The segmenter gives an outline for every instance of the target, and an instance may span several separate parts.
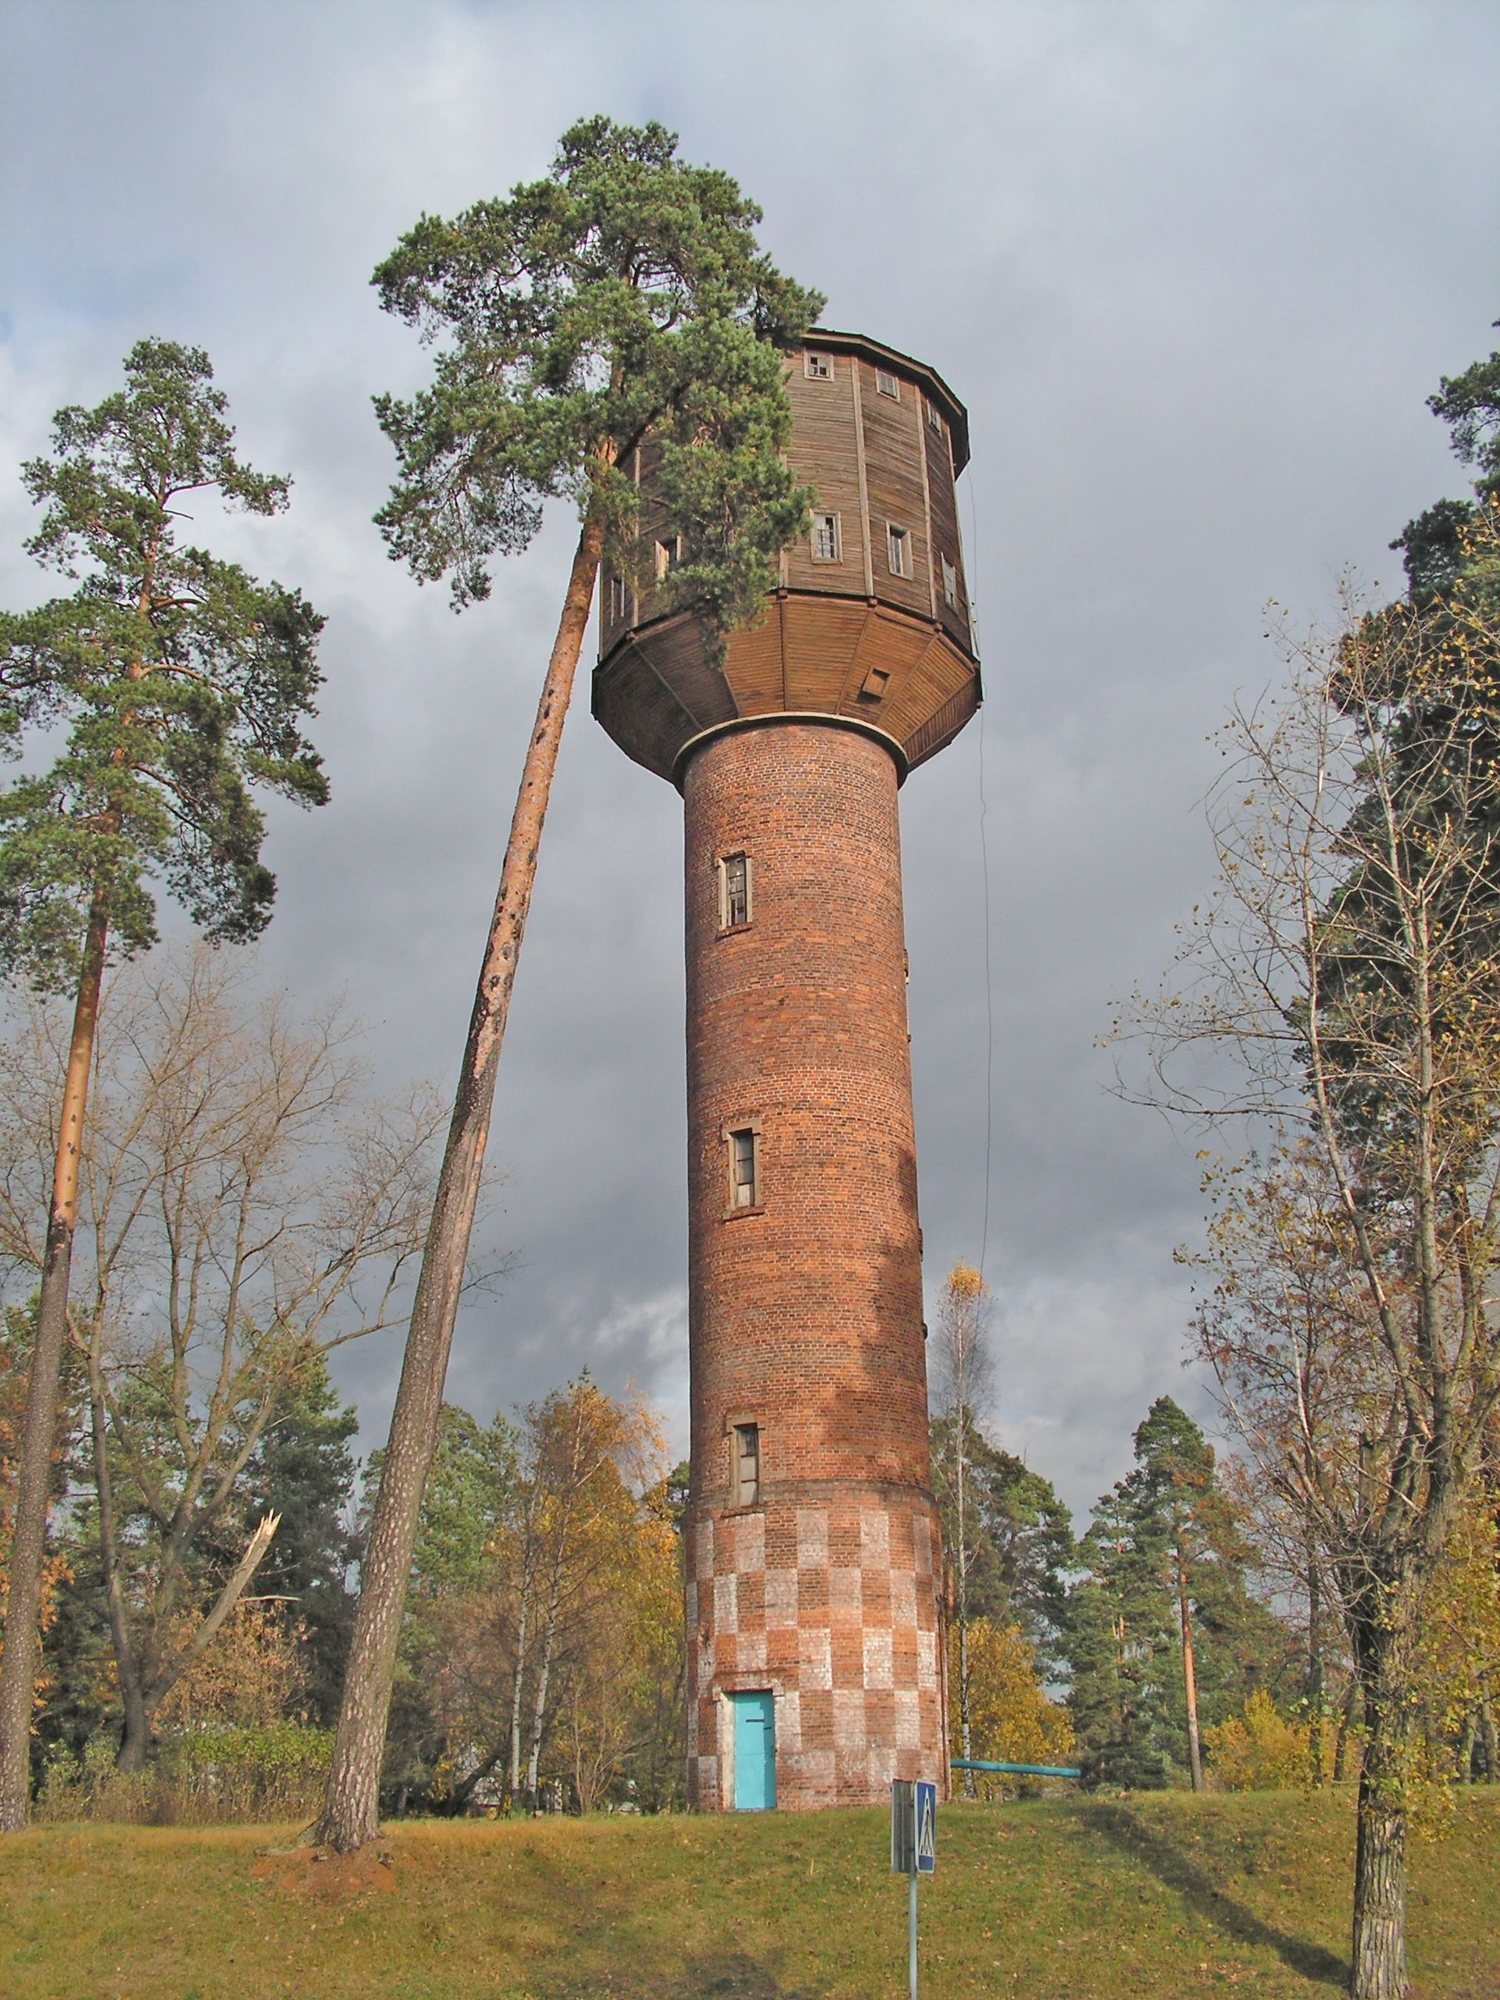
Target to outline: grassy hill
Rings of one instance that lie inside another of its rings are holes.
[[[698,2000],[898,2000],[905,1992],[905,1882],[889,1875],[886,1815],[849,1810],[824,1815],[399,1824],[376,1855],[348,1863],[268,1850],[288,1835],[265,1829],[38,1828],[0,1844],[0,1991],[7,2000],[254,2000],[290,1995],[329,2000]],[[1353,1800],[1338,1796],[1254,1795],[1200,1799],[1171,1795],[948,1807],[941,1813],[938,1876],[922,1886],[923,1996],[1023,1995],[1033,2000],[1104,2000],[1241,1991],[1260,2000],[1337,1994],[1346,1976]],[[1412,1967],[1419,2000],[1479,2000],[1500,1993],[1500,1793],[1465,1796],[1444,1839],[1413,1848],[1411,1911]]]

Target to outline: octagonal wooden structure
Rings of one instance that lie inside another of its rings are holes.
[[[636,762],[680,784],[684,761],[708,735],[775,715],[842,719],[887,741],[902,775],[951,741],[977,709],[982,694],[964,568],[954,481],[969,459],[966,410],[935,370],[864,336],[821,331],[787,355],[787,385],[794,415],[789,460],[817,496],[811,533],[782,554],[780,581],[759,621],[732,634],[722,666],[710,659],[691,615],[664,615],[656,593],[606,569],[602,592],[600,656],[593,683],[593,714]],[[633,471],[642,488],[642,526],[648,539],[661,530],[661,510],[650,488],[650,454],[637,453]]]

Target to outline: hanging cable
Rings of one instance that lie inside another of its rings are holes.
[[[985,1160],[983,1217],[979,1270],[982,1281],[985,1276],[990,1215],[992,1171],[994,1028],[991,965],[991,929],[989,863],[986,821],[987,817],[984,756],[985,740],[985,712],[981,705],[979,739],[980,841],[981,846],[984,913],[983,931],[986,1007],[985,1122]]]
[[[981,704],[979,718],[979,822],[982,868],[983,904],[983,933],[986,1015],[984,1194],[979,1269],[981,1280],[985,1279],[992,1187],[994,1024],[991,946],[991,903],[985,779],[985,704]],[[978,537],[972,474],[966,484],[970,524],[970,551],[977,556]],[[977,604],[971,589],[969,606],[973,648],[978,653]]]

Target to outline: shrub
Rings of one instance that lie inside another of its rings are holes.
[[[1258,1690],[1250,1695],[1241,1714],[1203,1731],[1203,1741],[1211,1778],[1218,1788],[1231,1791],[1290,1789],[1310,1785],[1313,1781],[1311,1730],[1306,1722],[1286,1719],[1278,1712],[1268,1692]]]
[[[284,1722],[267,1727],[212,1726],[166,1739],[145,1771],[127,1774],[114,1768],[112,1742],[100,1735],[90,1740],[80,1761],[63,1749],[49,1760],[37,1809],[37,1819],[51,1821],[90,1819],[139,1824],[245,1823],[310,1817],[318,1802],[332,1753],[332,1732]]]

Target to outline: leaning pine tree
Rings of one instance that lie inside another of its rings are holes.
[[[573,498],[582,523],[518,795],[477,990],[370,1535],[331,1773],[316,1838],[349,1853],[377,1833],[378,1785],[400,1626],[480,1180],[501,1047],[560,737],[602,557],[629,571],[638,565],[636,491],[627,464],[648,436],[660,456],[660,481],[684,557],[666,580],[669,603],[696,611],[712,641],[755,615],[775,579],[778,551],[801,529],[809,500],[782,457],[791,426],[779,343],[800,337],[823,301],[777,272],[755,245],[759,211],[725,174],[678,160],[675,137],[656,124],[635,130],[598,117],[566,132],[549,176],[447,221],[424,217],[375,274],[384,305],[441,346],[432,385],[409,402],[380,398],[377,415],[397,450],[402,476],[379,520],[392,554],[424,581],[450,576],[456,609],[488,595],[490,558],[529,544],[548,498]]]
[[[51,1458],[54,1449],[86,1100],[104,972],[112,956],[130,956],[155,942],[154,881],[162,881],[212,939],[250,940],[268,923],[276,882],[259,857],[265,826],[251,789],[262,785],[307,805],[326,800],[327,782],[302,729],[319,683],[315,646],[323,621],[297,592],[257,580],[181,539],[185,510],[199,494],[267,516],[285,507],[289,481],[243,465],[206,353],[161,340],[142,340],[125,360],[125,386],[92,410],[66,407],[54,419],[55,458],[30,461],[22,471],[29,494],[47,509],[28,552],[78,582],[75,591],[26,613],[0,615],[0,742],[15,752],[28,729],[65,732],[51,770],[19,778],[0,794],[0,965],[42,990],[73,994],[74,1021],[57,1122],[56,1159],[18,1473],[0,1681],[0,1830],[24,1826],[28,1811],[30,1734]]]

